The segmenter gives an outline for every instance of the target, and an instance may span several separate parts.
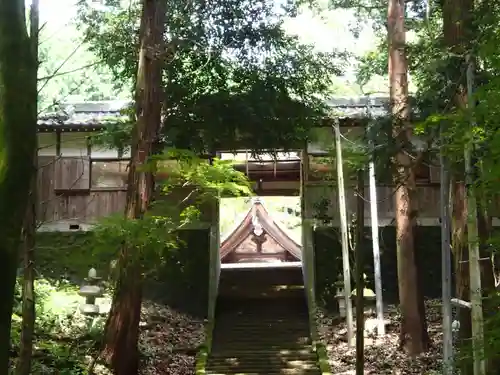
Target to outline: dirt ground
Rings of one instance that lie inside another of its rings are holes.
[[[431,348],[428,352],[413,359],[398,349],[398,337],[400,318],[400,314],[395,306],[388,306],[385,313],[386,325],[386,336],[380,339],[370,334],[365,337],[365,374],[372,374],[403,375],[409,374],[428,375],[440,373],[442,354],[442,338],[441,307],[438,301],[428,300],[426,304],[426,313],[429,333],[432,344]],[[346,341],[346,325],[344,319],[320,309],[317,314],[317,323],[320,336],[327,349],[332,370],[334,374],[353,374],[355,367],[355,348],[348,348]],[[366,326],[373,324],[375,316],[374,311],[367,311]]]
[[[195,359],[198,347],[203,343],[205,334],[203,319],[181,311],[166,306],[148,302],[144,304],[141,326],[141,337],[139,345],[144,357],[142,361],[141,370],[141,375],[195,375]]]

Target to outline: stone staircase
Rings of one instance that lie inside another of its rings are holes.
[[[307,305],[300,268],[280,269],[268,269],[222,271],[212,345],[212,350],[207,363],[207,374],[216,375],[238,374],[243,375],[271,375],[275,374],[292,375],[321,375],[317,362],[317,357],[312,347],[310,337]]]

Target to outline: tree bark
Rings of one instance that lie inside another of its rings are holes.
[[[153,196],[154,182],[152,174],[141,169],[154,151],[154,146],[157,141],[161,123],[162,93],[162,79],[163,41],[165,22],[164,2],[160,0],[143,0],[143,7],[141,17],[140,49],[136,87],[136,123],[134,127],[132,139],[132,155],[129,167],[128,186],[125,217],[133,220],[142,218],[149,206]],[[143,272],[141,262],[133,253],[137,250],[125,244],[121,250],[118,265],[118,278],[112,305],[106,326],[104,356],[117,375],[134,375],[138,373],[139,361],[138,344],[143,282]]]
[[[38,143],[36,140],[35,147],[35,155],[33,159],[33,174],[31,180],[30,190],[26,215],[23,227],[21,246],[21,250],[23,254],[23,278],[22,301],[22,326],[20,346],[20,352],[16,368],[16,375],[29,375],[31,371],[36,312],[35,311],[35,297],[34,288],[35,270],[34,266],[35,258],[35,237],[37,226],[37,209],[38,199],[37,195]],[[38,63],[39,27],[39,0],[33,0],[31,5],[30,14],[30,39],[32,51],[35,61],[37,73]],[[37,106],[35,106],[35,116],[37,116]],[[32,85],[37,86],[36,78]]]
[[[400,334],[400,346],[405,348],[410,354],[415,355],[427,351],[430,342],[427,332],[423,299],[418,286],[418,279],[414,240],[414,228],[415,220],[414,216],[415,184],[412,162],[408,154],[412,133],[412,128],[410,122],[410,110],[408,98],[407,70],[405,28],[405,4],[403,0],[389,0],[388,15],[389,65],[390,94],[391,106],[393,118],[393,135],[399,148],[398,152],[395,158],[396,170],[394,178],[396,185],[395,197],[398,277],[399,296],[402,315]]]
[[[36,171],[33,177],[24,226],[23,231],[21,245],[21,250],[23,254],[22,309],[22,326],[20,346],[20,352],[16,368],[16,375],[28,375],[31,373],[32,353],[36,314],[35,311],[35,299],[34,286],[35,270],[34,266],[35,258],[35,248],[36,218],[36,212],[37,198],[36,199],[37,180]]]
[[[453,102],[456,109],[463,110],[467,108],[467,90],[465,76],[465,56],[471,45],[473,34],[473,0],[443,0],[443,31],[445,44],[453,55],[449,62],[449,76],[454,85]],[[452,198],[452,250],[454,258],[455,278],[455,293],[457,298],[468,301],[470,300],[470,285],[467,228],[468,212],[464,169],[462,163],[455,163],[451,186]],[[460,342],[466,346],[472,335],[471,315],[469,309],[460,309],[459,313],[460,329]],[[478,227],[480,234],[480,242],[484,241],[487,234],[483,218],[478,216]],[[465,375],[472,374],[473,370],[471,361],[461,361],[461,373]],[[483,280],[488,284],[488,275],[483,273]],[[494,280],[493,268],[491,268],[491,275]],[[489,273],[485,264],[484,272]]]
[[[18,251],[26,210],[31,179],[33,172],[33,162],[36,151],[36,102],[37,98],[36,75],[36,60],[33,55],[26,27],[24,0],[11,1],[1,0],[0,5],[0,240],[0,264],[2,264],[2,276],[0,280],[0,347],[0,375],[9,374],[10,339],[12,304],[18,263]]]

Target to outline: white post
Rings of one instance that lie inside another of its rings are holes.
[[[374,266],[375,291],[376,297],[376,310],[378,323],[377,334],[380,337],[385,335],[385,327],[383,305],[382,278],[381,275],[380,249],[379,244],[379,230],[377,198],[376,179],[374,159],[375,152],[375,143],[372,130],[370,131],[369,142],[372,148],[372,156],[369,162],[369,180],[370,202],[370,211],[372,240],[372,246]],[[367,97],[368,106],[367,109],[368,110],[367,117],[371,117],[371,113],[372,98]],[[370,122],[371,126],[373,126],[373,122]]]
[[[472,157],[473,143],[468,141],[464,152],[467,198],[468,220],[467,226],[469,255],[470,293],[472,328],[472,337],[474,365],[474,375],[484,375],[486,371],[484,352],[484,335],[482,301],[481,272],[479,262],[478,229],[477,222],[477,205],[474,186],[475,181],[473,173]],[[471,112],[474,107],[473,89],[474,71],[474,62],[469,54],[467,57],[467,85],[468,107]],[[474,121],[471,119],[471,129],[475,126]]]
[[[379,337],[385,335],[385,328],[383,306],[382,284],[379,239],[379,232],[378,213],[377,200],[376,183],[374,161],[370,159],[369,166],[369,179],[370,201],[370,211],[373,255],[374,265],[375,290],[376,298],[376,308],[378,324],[377,333]]]
[[[338,187],[339,207],[340,213],[341,235],[343,265],[344,291],[346,309],[347,339],[348,346],[353,346],[353,315],[351,299],[351,282],[349,256],[348,241],[347,212],[345,192],[343,170],[343,162],[341,144],[341,137],[339,123],[337,119],[334,126],[336,142],[336,150],[337,172]]]
[[[451,257],[450,238],[449,193],[450,184],[447,159],[444,154],[443,145],[444,147],[443,131],[441,128],[440,175],[440,193],[441,215],[441,240],[442,282],[442,311],[443,333],[443,375],[453,375],[453,354],[452,331],[452,317],[451,294]]]

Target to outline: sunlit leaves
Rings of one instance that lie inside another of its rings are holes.
[[[168,149],[165,153],[155,158],[159,165],[158,173],[167,177],[163,182],[163,191],[167,193],[178,187],[188,187],[195,188],[199,194],[208,196],[214,198],[219,198],[223,196],[247,196],[252,195],[251,185],[245,174],[234,169],[231,161],[214,158],[210,162],[206,159],[201,158],[191,151],[176,149]],[[162,161],[168,161],[163,164]]]
[[[121,215],[104,219],[93,230],[94,250],[101,255],[117,256],[122,248],[134,249],[134,261],[141,262],[145,269],[154,269],[158,264],[158,260],[162,261],[166,253],[179,247],[178,231],[202,219],[204,209],[216,200],[224,196],[245,196],[252,195],[251,185],[245,174],[235,170],[231,162],[220,160],[216,158],[211,162],[198,156],[190,150],[172,149],[167,149],[163,154],[153,156],[150,162],[140,167],[142,172],[155,172],[157,183],[161,189],[161,194],[153,203],[147,215],[139,219],[133,219],[125,218]]]

